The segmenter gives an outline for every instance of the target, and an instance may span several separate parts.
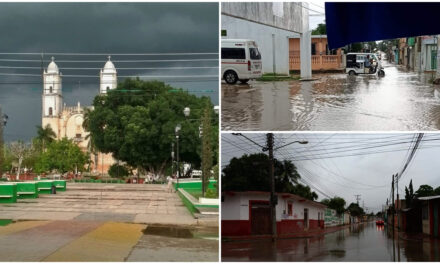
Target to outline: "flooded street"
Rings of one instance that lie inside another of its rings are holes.
[[[440,244],[436,239],[430,242],[418,240],[409,240],[397,239],[397,233],[395,233],[396,239],[392,239],[392,233],[385,227],[376,226],[375,223],[368,223],[348,227],[333,233],[318,237],[299,239],[287,239],[279,240],[274,243],[267,241],[243,242],[222,242],[222,261],[331,261],[440,261]]]
[[[222,82],[222,130],[312,130],[317,131],[364,130],[440,130],[440,86],[435,87],[428,82],[432,77],[432,73],[418,73],[407,71],[404,67],[384,62],[386,76],[381,78],[374,75],[370,76],[366,75],[352,76],[342,73],[314,74],[313,78],[320,78],[316,81],[304,82],[297,81],[279,82],[252,82],[248,85],[227,85]]]

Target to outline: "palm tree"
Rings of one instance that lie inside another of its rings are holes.
[[[85,137],[86,140],[88,140],[88,144],[87,146],[88,152],[94,154],[94,162],[97,165],[98,159],[97,153],[93,138],[91,135],[89,130],[90,116],[92,112],[92,109],[90,108],[85,108],[84,110],[83,121],[82,125],[83,129],[87,132],[89,132]],[[89,169],[91,164],[93,161],[89,160]]]
[[[42,150],[44,153],[46,143],[50,143],[56,138],[56,134],[55,133],[52,129],[48,123],[44,128],[41,126],[37,126],[37,137],[35,138],[41,142],[42,146]]]

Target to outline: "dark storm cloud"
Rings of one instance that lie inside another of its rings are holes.
[[[86,50],[90,52],[113,52],[117,51],[134,52],[204,52],[215,51],[218,44],[218,4],[214,3],[167,3],[58,3],[33,3],[29,4],[9,3],[2,3],[0,7],[0,30],[2,37],[2,50],[14,52],[19,51],[61,51],[82,52]]]
[[[0,3],[0,52],[73,52],[114,54],[119,53],[218,52],[218,3]],[[20,139],[28,140],[35,135],[35,126],[41,124],[41,97],[42,89],[40,77],[0,76],[0,104],[3,110],[10,118],[4,135],[7,141]],[[63,78],[63,92],[64,102],[68,105],[75,105],[79,101],[84,105],[90,105],[99,88],[99,78]],[[63,70],[62,67],[87,67],[102,68],[107,56],[57,56],[56,60],[68,59],[83,60],[103,60],[99,63],[57,63],[64,75],[77,74],[98,75],[100,70]],[[218,104],[218,81],[211,80],[194,82],[172,82],[170,85],[191,91],[206,90],[216,90],[214,93],[195,93],[199,95],[210,96],[214,104]],[[118,71],[118,75],[218,75],[217,69],[170,71],[126,70]],[[115,63],[116,67],[214,66],[218,66],[218,61],[199,63],[163,63],[121,64]],[[207,58],[209,57],[168,56],[152,57],[112,56],[112,60],[143,59],[164,59]],[[21,73],[40,74],[39,69],[0,69],[2,73]],[[0,62],[0,65],[40,67],[40,62]],[[18,55],[0,55],[0,58],[21,59],[40,59],[40,56]],[[49,60],[50,56],[45,54],[44,59]],[[24,82],[32,82],[32,84],[20,84]]]

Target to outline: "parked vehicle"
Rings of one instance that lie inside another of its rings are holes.
[[[246,39],[222,39],[221,53],[222,77],[228,84],[234,84],[238,81],[244,84],[248,82],[251,79],[256,79],[262,77],[262,66],[261,55],[255,41]]]
[[[379,59],[375,53],[348,53],[346,57],[346,71],[349,75],[368,74],[377,74],[381,77],[385,76],[384,69],[381,64],[381,60]]]

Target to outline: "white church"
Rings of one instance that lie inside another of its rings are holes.
[[[89,134],[83,128],[84,114],[86,109],[93,109],[93,107],[82,107],[79,101],[77,106],[67,106],[63,103],[62,86],[62,75],[52,56],[52,60],[43,74],[42,116],[42,127],[49,125],[55,133],[58,140],[66,137],[73,140],[85,153],[89,148],[89,138],[85,137]],[[100,86],[99,90],[100,94],[106,94],[108,90],[117,88],[117,71],[109,56],[108,60],[100,71]],[[91,171],[97,174],[106,174],[109,168],[115,161],[110,154],[97,153],[91,155],[90,159],[93,161]]]

